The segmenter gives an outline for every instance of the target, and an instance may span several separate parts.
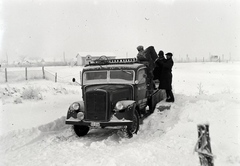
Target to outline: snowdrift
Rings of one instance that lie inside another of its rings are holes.
[[[73,133],[71,126],[65,125],[65,116],[67,108],[71,102],[79,100],[80,93],[76,93],[80,89],[78,86],[57,84],[43,81],[28,82],[26,86],[33,84],[36,86],[41,86],[42,100],[23,100],[22,103],[14,103],[14,95],[2,99],[1,104],[1,124],[0,128],[5,130],[0,136],[0,165],[8,165],[12,166],[19,165],[29,166],[36,165],[69,165],[129,166],[139,165],[137,166],[162,165],[171,166],[182,165],[187,166],[200,165],[197,153],[194,153],[194,148],[197,142],[197,124],[208,123],[210,126],[210,135],[213,155],[215,155],[214,164],[220,166],[225,166],[240,165],[240,128],[239,130],[240,122],[240,95],[237,84],[240,76],[236,74],[240,69],[233,64],[232,68],[229,64],[215,65],[216,70],[211,64],[203,64],[194,66],[193,71],[188,69],[192,64],[185,65],[176,64],[174,79],[175,83],[174,91],[176,102],[171,104],[171,108],[163,111],[156,109],[154,113],[147,118],[140,127],[139,133],[131,139],[122,138],[116,130],[106,130],[100,129],[91,131],[87,136],[80,138]],[[25,83],[16,83],[9,85],[1,85],[1,90],[8,86],[11,88],[13,85],[17,89],[22,89],[19,87],[26,87]],[[203,76],[197,80],[196,71]],[[167,104],[161,101],[156,107]],[[216,79],[220,75],[225,79]],[[14,127],[10,126],[14,123]]]

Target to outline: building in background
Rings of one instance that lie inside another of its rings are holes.
[[[216,55],[211,55],[210,58],[210,62],[220,62],[220,56]]]
[[[117,57],[113,54],[115,53],[107,52],[79,52],[76,57],[77,59],[77,65],[79,66],[83,66],[87,64],[91,61],[98,59],[102,56],[106,56],[109,59],[114,59]]]

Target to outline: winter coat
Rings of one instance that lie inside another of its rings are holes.
[[[157,80],[161,81],[160,80],[162,76],[162,72],[163,64],[162,66],[161,61],[164,61],[166,59],[159,60],[161,59],[157,59],[155,62],[156,66],[153,71],[154,79],[155,80],[159,79]]]
[[[161,63],[165,60],[164,53],[161,49],[158,54],[158,57],[155,61],[155,66],[156,66],[153,71],[154,79],[155,81],[156,79],[160,80],[162,74],[162,70],[163,66]]]
[[[166,59],[161,61],[156,61],[156,63],[157,65],[162,67],[161,72],[161,74],[159,74],[159,89],[171,90],[172,88],[172,68],[174,63],[171,57],[170,59]]]

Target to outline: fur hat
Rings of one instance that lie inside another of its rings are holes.
[[[138,51],[140,51],[144,50],[144,47],[141,45],[140,44],[137,48]]]
[[[160,56],[164,56],[164,53],[161,49],[158,54]]]
[[[159,58],[160,59],[164,59],[164,53],[161,49],[158,54]]]

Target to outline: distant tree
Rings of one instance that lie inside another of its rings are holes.
[[[19,57],[21,63],[25,62],[27,57],[28,56],[22,55]]]
[[[39,62],[43,59],[40,57],[29,57],[29,60]]]

